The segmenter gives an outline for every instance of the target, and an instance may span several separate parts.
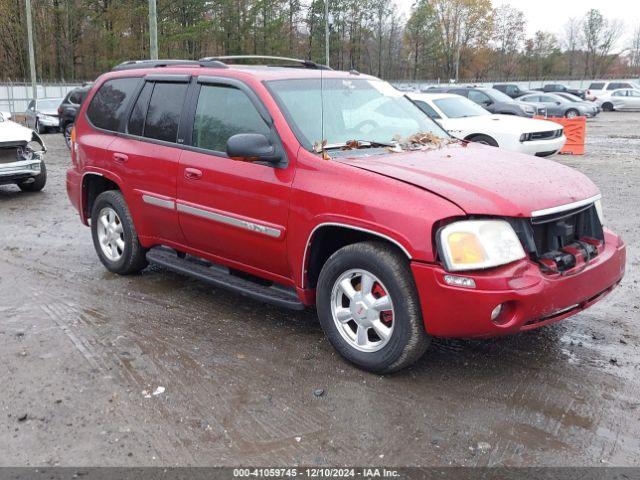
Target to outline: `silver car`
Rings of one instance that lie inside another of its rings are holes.
[[[596,103],[600,105],[602,109],[606,111],[621,110],[635,110],[640,109],[640,90],[634,89],[618,89],[610,92],[597,98]]]
[[[559,117],[574,118],[578,116],[593,117],[597,112],[590,106],[573,102],[556,94],[548,93],[531,93],[518,98],[517,101],[526,102],[535,102],[542,103],[547,108],[547,116],[552,117]]]
[[[564,92],[557,92],[554,94],[564,98],[574,103],[577,103],[583,105],[589,109],[593,110],[593,117],[599,114],[602,110],[600,106],[593,102],[584,100],[577,96],[570,93]]]
[[[25,115],[26,125],[34,130],[38,133],[44,133],[48,130],[59,130],[59,117],[58,108],[62,102],[63,98],[55,98],[53,99],[43,99],[31,100],[28,105]]]

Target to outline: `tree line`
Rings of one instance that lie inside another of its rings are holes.
[[[592,78],[640,75],[640,25],[636,27],[630,43],[623,52],[615,50],[625,29],[621,22],[606,18],[599,10],[589,10],[583,17],[569,18],[562,33],[538,31],[530,38],[526,36],[526,19],[523,12],[509,5],[493,8],[490,0],[416,0],[407,16],[389,0],[328,0],[330,15],[330,66],[339,69],[353,69],[393,80],[502,80],[553,77]],[[325,0],[157,0],[159,58],[197,59],[206,56],[238,54],[279,55],[325,62]],[[122,61],[149,58],[148,0],[31,0],[38,81],[90,80]],[[29,77],[25,0],[0,0],[0,80],[25,81]]]

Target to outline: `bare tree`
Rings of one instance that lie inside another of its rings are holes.
[[[578,54],[582,46],[582,40],[580,32],[582,25],[582,20],[575,17],[570,17],[566,22],[564,26],[564,38],[562,43],[566,54],[568,75],[572,76],[577,66]]]
[[[633,35],[630,47],[630,66],[634,73],[636,74],[640,73],[640,24],[635,29]]]
[[[518,66],[518,54],[524,42],[525,20],[523,12],[507,4],[503,4],[494,10],[494,37],[498,51],[498,72],[507,80],[516,73]]]
[[[589,75],[594,78],[602,74],[610,65],[614,59],[610,55],[612,49],[623,33],[623,26],[621,22],[616,20],[611,21],[605,18],[598,9],[590,9],[584,17],[582,31],[584,44],[586,49],[585,74]]]

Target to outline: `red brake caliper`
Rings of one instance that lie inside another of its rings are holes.
[[[386,291],[382,287],[379,283],[376,282],[372,290],[372,295],[377,299],[387,295]],[[381,317],[380,319],[385,325],[390,326],[393,320],[393,315],[391,310],[381,312]]]

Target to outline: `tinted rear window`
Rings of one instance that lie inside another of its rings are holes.
[[[111,131],[117,131],[126,112],[129,101],[135,91],[140,79],[135,77],[110,80],[104,83],[92,99],[90,104],[87,109],[87,115],[91,123],[95,126],[99,128]]]
[[[141,136],[143,133],[145,119],[149,102],[153,88],[153,83],[147,82],[143,88],[134,106],[128,124],[127,132],[131,134]]]
[[[604,88],[604,83],[599,82],[597,83],[591,83],[588,89],[599,90]]]
[[[186,93],[188,88],[189,84],[185,83],[157,83],[154,87],[150,102],[148,108],[144,129],[144,137],[170,142],[176,142],[179,123]],[[226,111],[227,115],[232,112]]]
[[[68,98],[68,102],[78,105],[82,102],[82,92],[78,91],[72,91]]]

